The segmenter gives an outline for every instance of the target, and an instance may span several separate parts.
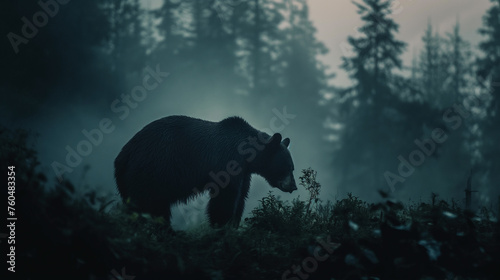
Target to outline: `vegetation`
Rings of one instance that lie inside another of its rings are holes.
[[[17,229],[19,244],[17,259],[18,274],[26,279],[48,275],[57,275],[79,279],[198,279],[301,279],[345,279],[496,279],[500,276],[497,265],[500,260],[500,225],[488,210],[473,214],[434,196],[431,203],[405,205],[390,198],[383,191],[384,203],[369,204],[350,194],[342,200],[321,202],[317,196],[321,188],[312,169],[304,170],[300,184],[310,192],[309,200],[295,199],[291,202],[281,200],[270,192],[239,228],[225,228],[213,229],[205,224],[186,232],[168,232],[163,219],[128,210],[121,204],[110,206],[108,199],[101,198],[90,192],[83,197],[76,196],[73,184],[67,181],[59,182],[53,190],[45,191],[45,177],[36,171],[36,164],[29,164],[19,169],[16,194],[19,225]],[[1,130],[0,139],[3,147],[10,147],[10,151],[29,151],[14,158],[2,153],[2,161],[17,164],[37,162],[35,151],[26,147],[27,133]]]

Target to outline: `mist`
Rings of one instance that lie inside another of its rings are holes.
[[[62,178],[71,181],[83,191],[91,188],[120,200],[114,179],[113,161],[125,144],[148,123],[166,116],[184,115],[216,122],[231,116],[240,116],[258,130],[278,132],[292,140],[290,149],[295,165],[295,181],[299,179],[302,170],[310,167],[317,172],[323,201],[343,198],[349,193],[371,202],[382,200],[381,190],[405,202],[428,201],[434,192],[443,199],[463,202],[466,183],[472,172],[473,202],[475,209],[485,206],[495,209],[498,195],[498,142],[500,135],[494,128],[498,126],[498,66],[487,67],[481,62],[490,50],[479,47],[480,42],[495,39],[478,34],[482,22],[481,18],[493,4],[483,0],[472,13],[467,5],[454,7],[451,21],[449,13],[443,22],[438,18],[449,10],[450,3],[432,1],[416,4],[404,2],[406,15],[388,14],[387,18],[402,27],[386,31],[395,36],[390,39],[402,45],[375,63],[356,51],[356,39],[372,36],[366,30],[354,31],[365,24],[357,13],[357,7],[350,1],[217,1],[121,1],[70,2],[59,7],[26,43],[3,39],[2,52],[6,57],[2,70],[0,124],[11,129],[25,129],[37,134],[32,140],[40,162],[40,169],[53,183]],[[23,36],[23,17],[32,22],[38,20],[32,15],[44,9],[34,2],[8,2],[3,15],[2,33]],[[202,221],[208,194],[187,206],[179,206],[174,210],[173,223],[176,228],[184,228]],[[244,218],[271,189],[262,177],[253,176]],[[85,133],[100,129],[102,136],[81,159],[68,164],[68,148],[76,152],[80,142],[89,140]],[[410,163],[410,154],[416,150],[426,158],[407,176],[401,176],[399,155]],[[447,138],[427,155],[415,142],[433,138],[434,129],[441,129]],[[300,188],[292,194],[272,190],[284,200],[307,196],[307,190]],[[294,116],[276,128],[272,120],[285,112]],[[156,73],[150,80],[154,88],[140,91],[144,77]],[[455,105],[465,109],[467,117],[455,111],[447,113]],[[363,64],[363,73],[385,73],[368,77],[358,75]],[[194,216],[187,219],[184,212],[196,207]],[[390,184],[387,172],[400,177]],[[373,90],[384,98],[378,99],[369,94]],[[449,57],[453,51],[459,52],[459,57]],[[438,49],[436,53],[428,54],[427,49]],[[109,132],[102,132],[103,123]],[[59,164],[67,166],[62,172]]]

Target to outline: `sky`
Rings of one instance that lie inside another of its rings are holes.
[[[400,26],[400,31],[396,38],[408,43],[407,50],[403,57],[405,64],[410,65],[414,53],[418,53],[422,46],[422,37],[429,21],[440,34],[450,32],[458,19],[461,25],[461,32],[465,39],[471,42],[473,47],[477,47],[481,38],[477,31],[482,26],[482,17],[491,5],[490,0],[400,0],[393,3],[393,18]],[[309,0],[310,16],[317,29],[317,38],[327,46],[329,53],[320,59],[334,71],[337,76],[333,81],[336,85],[348,86],[349,82],[345,74],[339,67],[343,53],[344,46],[347,42],[347,37],[357,35],[356,29],[362,25],[354,4],[349,0]]]

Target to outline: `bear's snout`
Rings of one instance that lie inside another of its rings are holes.
[[[285,192],[287,192],[291,193],[295,190],[297,190],[296,184],[294,179],[293,175],[289,175],[282,181],[281,181],[279,185],[280,185],[279,189]]]
[[[291,193],[295,190],[297,190],[297,188],[295,184],[295,182],[291,187],[289,191]]]

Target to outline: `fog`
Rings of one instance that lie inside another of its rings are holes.
[[[276,131],[291,139],[290,150],[294,159],[296,180],[300,175],[300,170],[311,167],[318,172],[318,180],[325,184],[324,196],[333,199],[336,194],[336,189],[332,188],[329,182],[329,162],[316,152],[299,147],[310,147],[312,142],[317,135],[302,135],[303,130],[297,123],[305,114],[293,109],[297,102],[291,100],[280,107],[268,107],[257,112],[244,104],[237,105],[212,96],[217,95],[199,88],[200,96],[186,96],[173,92],[151,91],[146,99],[138,104],[124,120],[120,119],[121,114],[114,113],[110,107],[98,109],[94,106],[74,104],[58,104],[58,100],[49,100],[46,105],[40,106],[35,119],[12,122],[11,128],[25,128],[38,133],[34,146],[38,148],[42,171],[49,176],[53,183],[58,178],[52,166],[54,162],[65,164],[68,153],[66,147],[70,147],[76,151],[78,143],[87,139],[82,130],[90,131],[99,128],[99,123],[104,119],[111,119],[115,128],[113,132],[104,135],[102,141],[97,145],[93,146],[92,151],[88,156],[83,156],[80,164],[72,169],[72,172],[64,173],[63,178],[75,182],[79,186],[87,190],[97,188],[101,194],[111,194],[118,200],[120,199],[115,185],[113,161],[127,141],[148,123],[163,117],[173,115],[184,115],[216,122],[231,116],[240,116],[257,129],[268,132],[272,131],[270,121],[275,115],[274,110],[283,111],[296,116],[288,125],[283,125],[283,131]],[[253,175],[252,184],[246,206],[245,216],[258,204],[258,200],[272,190],[262,177]],[[186,220],[195,224],[202,218],[202,213],[209,196],[206,195],[191,203],[198,210],[195,217],[181,217],[178,209],[173,211],[173,225],[179,224],[180,229]],[[273,188],[273,192],[284,199],[290,200],[299,196],[306,198],[308,193],[303,189],[289,195]],[[175,79],[175,71],[164,69],[172,74],[163,83],[169,83],[171,79]],[[190,208],[181,208],[192,216]],[[246,97],[241,97],[241,103],[245,102]],[[84,171],[87,165],[88,171]]]
[[[6,58],[2,71],[0,124],[12,129],[26,129],[38,135],[32,139],[40,161],[40,169],[53,182],[60,178],[72,181],[82,192],[92,189],[120,200],[114,180],[113,161],[127,141],[148,123],[165,116],[184,115],[216,122],[231,116],[240,116],[257,129],[269,132],[278,132],[291,139],[290,149],[295,165],[295,179],[297,183],[302,170],[310,167],[317,172],[323,201],[343,198],[349,192],[371,202],[380,200],[379,190],[387,191],[393,196],[406,202],[428,201],[432,192],[444,199],[463,202],[467,179],[473,168],[474,207],[494,207],[499,194],[497,146],[499,134],[491,128],[499,124],[494,105],[498,100],[498,89],[494,86],[497,70],[483,69],[479,61],[486,53],[477,46],[481,41],[494,39],[477,34],[484,16],[493,4],[488,1],[396,1],[387,17],[401,26],[393,31],[394,39],[408,44],[400,50],[394,49],[380,65],[380,72],[390,73],[381,78],[356,79],[359,68],[351,58],[357,56],[348,37],[359,38],[371,35],[356,29],[366,24],[357,13],[358,7],[350,1],[271,1],[198,1],[144,1],[139,4],[124,0],[112,2],[58,4],[59,8],[27,43],[14,44],[4,39],[2,52]],[[446,40],[458,23],[460,40],[467,43],[458,47],[460,67],[472,70],[458,73],[448,65],[438,71],[448,73],[441,81],[427,82],[435,75],[425,63],[427,45],[422,39],[428,30],[442,38],[436,48],[442,50],[432,59],[438,60],[455,46]],[[399,155],[408,160],[412,151],[420,149],[414,140],[432,139],[435,128],[442,128],[448,139],[437,146],[408,177],[401,176]],[[4,34],[23,34],[23,16],[33,21],[32,15],[43,9],[35,3],[21,2],[7,5],[8,15],[2,15]],[[244,213],[245,217],[270,190],[285,200],[309,197],[303,186],[291,194],[272,189],[260,176],[254,176]],[[187,206],[179,206],[174,212],[174,226],[180,228],[199,223],[208,194]],[[68,147],[77,152],[79,143],[89,140],[83,131],[90,132],[100,128],[102,136],[81,159],[68,164]],[[133,93],[151,71],[165,73],[156,79],[157,85],[130,104],[122,98]],[[277,129],[271,121],[284,111],[293,116]],[[363,91],[370,87],[391,97],[378,100]],[[363,62],[368,73],[379,73],[368,59]],[[456,111],[446,114],[455,104],[471,114],[465,116]],[[400,177],[393,186],[387,181],[387,171]],[[391,65],[391,55],[401,59],[403,65]],[[54,168],[58,163],[69,167],[61,174]],[[109,128],[110,133],[102,132],[102,123]],[[259,23],[255,19],[255,10],[259,10]],[[474,105],[466,100],[482,100]],[[453,87],[456,78],[460,87]]]

